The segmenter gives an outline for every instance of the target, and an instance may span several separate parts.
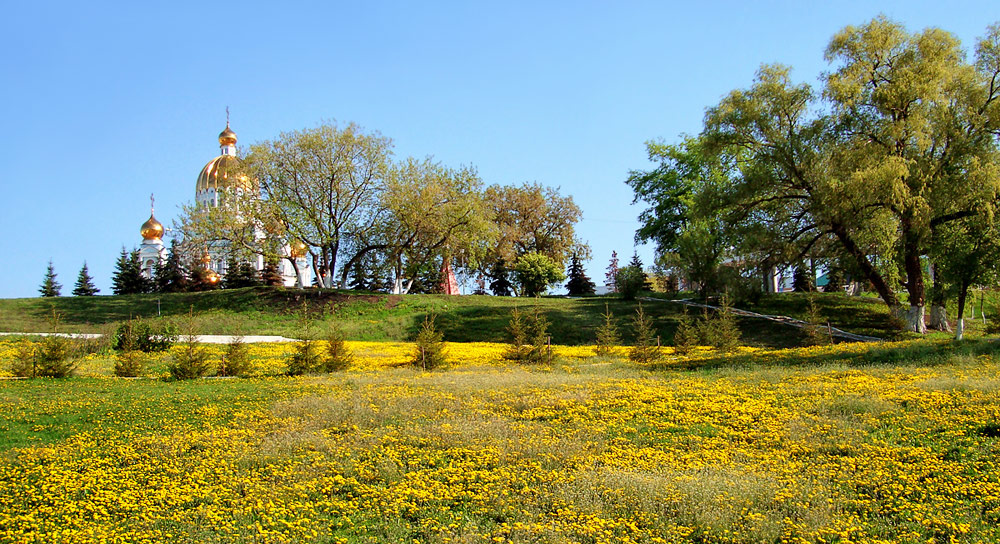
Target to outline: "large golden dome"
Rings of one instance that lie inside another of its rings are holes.
[[[164,226],[151,214],[150,218],[141,226],[141,234],[143,238],[148,240],[161,239],[164,233]]]
[[[238,160],[235,156],[227,155],[220,155],[205,165],[198,177],[196,188],[197,192],[209,189],[226,189],[235,188],[244,190],[253,188],[253,184],[245,176],[238,174]]]
[[[289,248],[290,256],[297,259],[303,257],[307,254],[308,250],[308,246],[303,242],[299,240],[296,240],[291,243]]]

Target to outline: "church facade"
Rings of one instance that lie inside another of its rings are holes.
[[[198,175],[195,191],[195,202],[197,206],[216,207],[220,206],[225,193],[258,192],[254,183],[245,177],[238,174],[238,159],[236,152],[237,135],[230,127],[228,121],[226,127],[219,135],[220,154],[206,164]],[[157,219],[151,205],[151,217],[141,226],[140,233],[143,239],[139,252],[143,275],[152,278],[156,264],[164,262],[168,255],[162,239],[166,230]],[[312,270],[308,263],[305,245],[299,242],[284,245],[281,251],[283,257],[278,264],[278,269],[285,286],[309,286],[313,280]],[[217,281],[226,273],[228,264],[229,242],[221,240],[208,243],[201,258],[194,265],[209,269],[209,276]],[[265,264],[263,255],[259,255],[250,263],[258,273],[263,270]],[[258,236],[263,237],[263,231]]]

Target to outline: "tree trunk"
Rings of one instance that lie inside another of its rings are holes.
[[[925,314],[925,306],[921,304],[922,305],[911,305],[906,315],[906,330],[916,332],[922,334],[926,333],[926,326],[924,318]]]
[[[927,328],[929,329],[942,331],[951,332],[951,328],[947,318],[946,307],[942,304],[932,304],[930,311],[930,322]]]
[[[957,310],[958,320],[956,325],[955,338],[957,340],[962,340],[964,335],[964,314],[967,297],[969,282],[963,279],[960,284],[958,299],[958,305]]]
[[[871,263],[866,253],[856,244],[847,231],[847,227],[839,223],[832,223],[831,229],[847,252],[853,257],[858,265],[861,272],[864,276],[872,285],[875,290],[890,309],[890,310],[899,306],[899,302],[895,295],[884,279]]]

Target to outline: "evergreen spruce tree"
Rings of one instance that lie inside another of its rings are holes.
[[[279,270],[278,262],[277,258],[271,257],[267,257],[265,260],[264,267],[261,273],[261,279],[264,285],[273,286],[281,286],[284,282]]]
[[[243,261],[238,261],[233,258],[229,258],[227,264],[227,268],[224,276],[222,280],[222,287],[226,289],[234,289],[254,286],[258,284],[257,274],[253,267],[249,262]]]
[[[351,273],[351,280],[348,287],[352,290],[361,291],[368,291],[372,289],[366,278],[364,267],[362,263],[362,259],[358,259],[352,268]]]
[[[606,311],[602,316],[605,322],[596,330],[596,343],[595,354],[599,356],[610,356],[615,354],[615,349],[620,345],[621,341],[617,326],[615,323],[613,314],[610,311],[608,304],[606,302]]]
[[[678,320],[678,325],[673,337],[673,343],[675,352],[680,355],[687,355],[698,345],[698,330],[685,304],[682,314]]]
[[[156,292],[169,293],[186,291],[189,284],[186,273],[182,264],[176,241],[172,240],[166,261],[158,262],[154,269],[154,273],[153,286]]]
[[[793,275],[793,290],[796,292],[812,292],[816,290],[814,282],[808,269],[804,265],[800,264],[796,268]]]
[[[112,279],[112,290],[115,295],[120,295],[127,294],[127,279],[126,277],[128,273],[128,254],[124,246],[122,247],[120,255],[115,265],[114,273]]]
[[[655,362],[662,358],[662,354],[659,348],[656,333],[652,319],[645,313],[640,303],[637,308],[636,314],[633,318],[633,323],[635,343],[628,356],[631,361],[641,364],[650,364]]]
[[[619,272],[619,262],[617,252],[613,251],[607,270],[605,278],[605,285],[609,288],[611,292],[617,292],[617,279]]]
[[[569,295],[573,296],[592,295],[595,293],[595,286],[593,282],[585,273],[584,269],[578,255],[574,252],[571,257],[571,261],[567,275],[569,279],[566,285]]]
[[[57,275],[54,271],[54,267],[51,259],[48,264],[46,273],[44,277],[43,282],[40,286],[39,291],[42,297],[59,297],[62,285],[55,280]]]
[[[831,293],[843,292],[846,282],[846,281],[843,269],[835,263],[836,264],[831,265],[827,273],[827,284],[824,288],[824,292]]]
[[[93,279],[89,274],[88,268],[85,261],[76,281],[72,294],[75,296],[92,296],[98,293],[99,289],[93,284]]]
[[[115,268],[114,275],[112,281],[112,288],[115,295],[124,295],[148,292],[151,286],[151,282],[142,275],[141,262],[138,250],[134,250],[130,253],[123,247]]]
[[[632,259],[630,261],[629,266],[635,267],[641,273],[642,281],[642,285],[641,289],[647,291],[654,291],[654,286],[649,276],[646,272],[642,261],[637,252],[634,252]]]
[[[491,281],[489,285],[491,292],[496,296],[512,296],[513,285],[510,281],[510,272],[507,268],[504,260],[500,257],[494,264],[489,274]]]

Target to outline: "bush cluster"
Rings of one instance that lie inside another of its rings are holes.
[[[117,351],[140,351],[145,353],[167,351],[177,340],[177,334],[175,329],[172,325],[168,324],[155,328],[140,318],[133,318],[119,324],[112,338],[111,347]]]

